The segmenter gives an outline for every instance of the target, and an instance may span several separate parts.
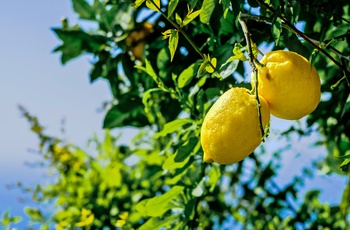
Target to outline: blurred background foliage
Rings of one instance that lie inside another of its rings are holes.
[[[96,147],[94,153],[90,153],[70,143],[47,134],[37,119],[21,106],[21,111],[40,140],[39,148],[43,158],[43,164],[54,178],[52,182],[32,188],[19,184],[21,189],[32,194],[33,200],[39,203],[54,203],[55,209],[49,213],[35,207],[27,207],[25,211],[33,223],[39,223],[42,229],[77,229],[222,229],[226,226],[248,229],[347,229],[350,219],[350,181],[344,185],[343,197],[338,205],[329,205],[319,201],[320,190],[310,190],[298,204],[299,190],[308,175],[296,176],[283,187],[279,187],[274,181],[279,167],[283,147],[267,161],[261,159],[265,152],[259,149],[242,162],[228,166],[203,163],[200,141],[200,127],[206,113],[217,97],[230,88],[236,86],[249,87],[249,71],[246,67],[247,54],[243,32],[238,21],[240,13],[244,16],[254,46],[262,49],[272,44],[273,49],[286,49],[297,52],[309,59],[318,70],[322,83],[322,100],[316,111],[307,117],[307,127],[301,128],[295,125],[284,131],[281,135],[296,133],[301,136],[316,132],[322,133],[322,140],[314,144],[326,146],[328,152],[327,157],[314,168],[309,169],[312,173],[319,169],[328,174],[350,175],[350,110],[349,81],[350,1],[337,1],[330,6],[330,1],[268,0],[221,0],[172,0],[168,1],[150,0],[125,1],[121,0],[72,0],[73,9],[81,18],[81,25],[71,25],[68,19],[63,19],[61,27],[52,29],[62,43],[53,52],[60,52],[63,65],[86,53],[93,57],[90,74],[90,83],[102,78],[108,82],[114,99],[105,105],[106,113],[102,128],[107,129],[104,139],[93,138],[90,144]],[[108,131],[114,129],[122,130],[126,127],[133,127],[139,131],[127,146],[119,143],[117,138]],[[6,227],[21,220],[4,212],[0,224]]]

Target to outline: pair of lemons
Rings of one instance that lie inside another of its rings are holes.
[[[267,53],[260,62],[264,65],[258,68],[258,90],[261,107],[262,124],[265,126],[270,122],[270,114],[283,119],[294,120],[299,119],[309,114],[316,109],[320,101],[321,89],[320,79],[316,70],[307,59],[294,52],[280,50]],[[262,140],[262,134],[260,129],[256,96],[251,94],[249,90],[245,88],[232,88],[218,98],[207,114],[203,122],[201,130],[201,141],[204,152],[204,162],[216,162],[220,164],[230,164],[238,162],[242,160],[254,151],[260,144]],[[254,88],[253,80],[252,84]]]

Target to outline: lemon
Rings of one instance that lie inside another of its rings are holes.
[[[147,22],[145,22],[141,27],[132,31],[126,39],[126,44],[134,57],[139,60],[143,60],[143,54],[147,36],[149,36],[152,32],[153,34],[153,25]]]
[[[269,52],[262,58],[261,62],[265,67],[258,67],[258,93],[267,100],[269,105],[271,114],[277,117],[290,120],[295,120],[307,115],[314,111],[320,102],[321,90],[320,78],[316,70],[306,58],[294,52],[281,50]],[[251,82],[254,86],[254,81]]]
[[[217,101],[215,102],[206,115],[201,128],[201,141],[204,154],[204,162],[216,162],[220,164],[232,164],[241,161],[250,154],[258,147],[262,140],[262,134],[260,129],[256,97],[250,93],[250,91],[245,88],[232,88],[219,97]],[[270,116],[268,104],[264,98],[259,97],[261,106],[262,122],[264,127],[270,121]]]

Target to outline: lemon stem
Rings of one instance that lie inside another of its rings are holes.
[[[249,63],[252,68],[254,76],[254,86],[252,90],[254,91],[254,94],[256,98],[257,104],[257,110],[259,121],[259,126],[262,136],[262,141],[264,141],[265,134],[263,124],[262,122],[261,105],[258,92],[258,71],[255,64],[254,60],[256,60],[256,59],[253,54],[251,43],[250,35],[248,31],[248,29],[245,22],[241,17],[241,12],[238,18],[242,28],[246,42],[248,44],[246,44],[248,49]]]

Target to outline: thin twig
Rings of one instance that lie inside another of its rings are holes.
[[[153,0],[150,0],[150,1],[162,16],[175,27],[177,31],[181,33],[191,45],[195,50],[201,57],[203,59],[205,59],[205,55],[202,53],[198,47],[187,34],[183,29],[183,28],[176,23],[174,21],[167,17],[167,15],[157,6]],[[212,68],[215,69],[214,65],[211,62],[211,60],[208,60],[209,63]]]
[[[281,19],[282,24],[286,24],[284,25],[288,26],[289,30],[296,34],[298,36],[302,38],[312,46],[322,53],[341,69],[346,72],[346,75],[350,75],[350,73],[346,68],[346,67],[336,60],[328,53],[318,45],[313,42],[310,38],[299,30],[287,20],[287,19],[280,15],[277,16]],[[273,14],[277,13],[275,9],[264,2],[260,0],[258,0],[256,1],[260,4],[259,5],[267,9],[273,13]]]
[[[343,55],[342,53],[333,47],[327,44],[335,40],[345,39],[344,38],[349,36],[347,33],[346,35],[342,35],[337,37],[330,40],[326,40],[322,42],[318,41],[314,39],[310,38],[308,39],[311,41],[320,47],[320,48],[325,47],[326,47],[332,52],[341,58],[344,58],[350,61],[350,56]],[[260,22],[271,23],[272,23],[273,20],[270,18],[263,16],[254,15],[246,13],[241,13],[241,18],[244,19],[252,20]],[[282,27],[291,31],[294,32],[292,28],[286,24],[282,22]],[[294,33],[297,35],[299,34]]]
[[[254,87],[257,104],[257,109],[259,120],[259,126],[262,136],[263,139],[265,135],[263,124],[262,122],[261,105],[258,92],[258,71],[254,62],[255,58],[252,49],[251,44],[250,37],[246,24],[239,15],[238,19],[241,25],[242,29],[243,30],[245,39],[247,44],[246,44],[248,49],[249,63],[251,65],[254,75]]]

